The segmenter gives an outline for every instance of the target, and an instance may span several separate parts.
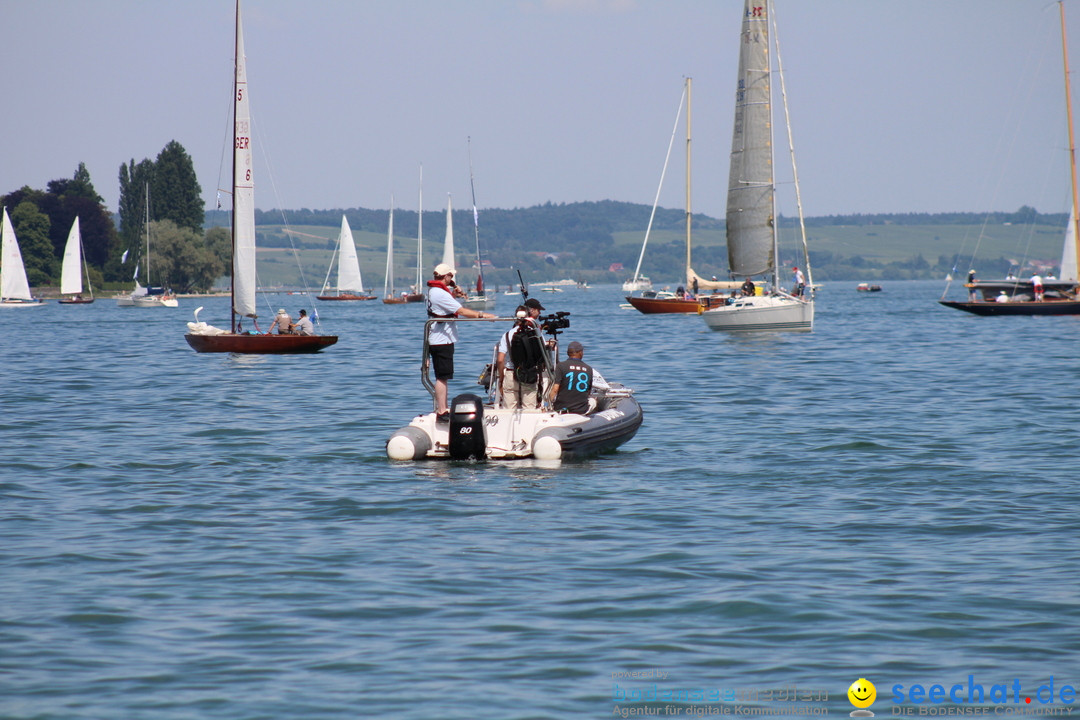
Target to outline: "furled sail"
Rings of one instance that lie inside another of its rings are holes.
[[[442,263],[456,269],[454,258],[454,248],[451,199],[448,194],[448,199],[446,219],[446,232],[445,236]]]
[[[766,4],[760,0],[746,0],[741,33],[733,135],[726,216],[726,226],[730,272],[734,275],[749,276],[772,272],[774,264],[773,201],[773,178],[771,126],[769,40]]]
[[[239,2],[237,6],[234,106],[233,250],[233,311],[240,316],[254,317],[256,313],[256,260],[253,167],[252,161],[250,108],[246,75],[246,65]]]
[[[1076,222],[1076,208],[1073,207],[1066,230],[1060,272],[1060,279],[1064,281],[1071,281],[1076,282],[1079,280],[1077,271]]]

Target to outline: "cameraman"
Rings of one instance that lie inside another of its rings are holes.
[[[540,330],[537,319],[544,308],[538,300],[531,298],[517,308],[516,314],[519,319],[510,330],[502,335],[497,346],[496,365],[496,375],[499,379],[503,407],[510,409],[524,408],[535,409],[539,407],[539,378],[542,372],[542,364],[534,373],[532,368],[516,368],[511,353],[515,336],[521,331],[538,337]]]

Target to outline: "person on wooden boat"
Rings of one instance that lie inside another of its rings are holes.
[[[558,363],[555,369],[555,380],[547,395],[547,399],[554,411],[586,414],[590,409],[590,396],[594,383],[592,367],[583,361],[583,345],[577,341],[571,341],[567,347],[567,359]]]
[[[1044,289],[1043,288],[1042,278],[1038,274],[1033,272],[1030,280],[1033,286],[1034,298],[1035,301],[1042,301]]]
[[[272,324],[266,334],[272,334],[276,327],[278,334],[293,334],[293,326],[291,317],[283,307],[278,311]]]
[[[1005,290],[1001,290],[998,296],[995,298],[995,302],[1001,303],[1010,302],[1010,299]]]
[[[535,410],[540,404],[539,383],[541,362],[534,345],[530,353],[529,338],[539,337],[540,329],[536,319],[544,308],[536,299],[529,299],[515,311],[518,321],[500,337],[496,352],[496,370],[500,383],[502,406],[508,409],[526,408]]]
[[[308,336],[315,335],[313,324],[309,317],[307,317],[306,309],[299,309],[299,318],[293,328],[294,334]]]
[[[435,396],[437,408],[437,421],[442,422],[449,420],[448,394],[448,383],[454,376],[454,348],[457,338],[455,323],[446,323],[436,322],[431,325],[428,338],[429,352],[435,376]],[[495,318],[494,314],[478,311],[462,306],[453,293],[453,286],[454,269],[445,263],[440,263],[434,269],[433,280],[428,281],[427,311],[429,318],[454,318],[460,316],[472,318]]]
[[[801,270],[797,266],[793,266],[793,286],[794,284],[792,295],[798,297],[802,296],[805,290],[805,278]]]
[[[968,272],[967,285],[969,289],[969,300],[974,303],[977,299],[977,294],[974,286],[976,274],[973,268]]]

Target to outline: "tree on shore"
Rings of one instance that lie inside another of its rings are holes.
[[[177,292],[207,292],[224,271],[224,265],[213,249],[208,246],[206,238],[190,228],[177,226],[171,219],[150,223],[150,239],[153,255],[151,272],[155,284],[161,283]]]

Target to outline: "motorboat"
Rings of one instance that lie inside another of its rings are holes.
[[[864,282],[858,284],[856,288],[857,292],[881,292],[883,288],[879,285],[866,283]]]
[[[471,393],[459,394],[449,402],[449,418],[439,419],[434,411],[418,415],[406,426],[395,431],[385,444],[388,457],[399,461],[434,459],[516,460],[521,459],[554,460],[581,457],[614,450],[635,436],[643,420],[643,411],[630,388],[604,381],[595,374],[589,413],[584,414],[555,412],[549,409],[501,408],[499,401],[498,377],[489,379],[487,398]],[[569,326],[568,313],[558,313],[539,320],[542,329],[552,335],[553,347],[540,340],[544,358],[542,370],[543,387],[550,387],[558,353],[557,335],[560,328]],[[422,381],[434,400],[434,385],[429,375],[428,332],[433,322],[515,322],[518,318],[498,318],[491,320],[434,319],[427,321],[421,369]]]

